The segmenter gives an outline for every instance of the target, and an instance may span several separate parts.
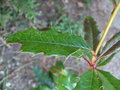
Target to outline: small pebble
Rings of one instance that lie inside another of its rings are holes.
[[[33,81],[34,80],[29,80],[28,82],[29,86]]]
[[[40,15],[42,15],[42,11],[40,9],[39,14]]]
[[[84,7],[84,3],[80,2],[76,3],[78,4],[78,7]]]
[[[0,75],[4,75],[6,73],[4,71],[0,71]]]
[[[35,88],[37,86],[34,82],[32,85],[32,88]]]
[[[20,63],[18,62],[15,64],[18,66],[20,66]]]
[[[6,87],[10,87],[11,85],[12,84],[8,82],[7,84],[6,82]]]
[[[3,63],[3,60],[0,56],[0,64]]]
[[[68,0],[64,0],[65,3],[69,3],[69,1]]]
[[[8,64],[8,68],[11,68],[13,66],[10,64]]]

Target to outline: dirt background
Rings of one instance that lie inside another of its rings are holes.
[[[0,78],[2,81],[4,74],[5,68],[7,68],[6,74],[8,71],[9,73],[9,77],[7,80],[7,81],[6,85],[8,89],[6,90],[30,90],[30,88],[35,87],[39,85],[34,79],[32,71],[32,67],[34,66],[38,66],[42,67],[43,66],[43,62],[41,61],[46,57],[42,54],[36,55],[34,55],[30,53],[23,53],[19,52],[20,46],[21,45],[13,45],[9,46],[5,44],[5,40],[1,37],[0,38],[0,46],[1,44],[0,51],[0,55],[1,53],[0,60]],[[84,4],[83,1],[85,0],[60,0],[56,3],[52,3],[54,2],[51,0],[39,0],[37,1],[42,5],[35,10],[39,12],[42,14],[38,18],[39,21],[44,22],[38,27],[44,27],[48,26],[48,22],[52,20],[56,20],[58,17],[56,11],[56,6],[65,7],[67,12],[68,16],[72,18],[73,20],[78,21],[83,18],[81,17],[83,16],[93,16],[97,22],[99,27],[101,31],[104,29],[107,24],[109,18],[113,9],[113,6],[111,2],[108,1],[110,0],[93,0],[93,3],[87,8],[83,8]],[[89,68],[87,65],[87,63],[80,59],[74,58],[75,57],[70,57],[66,62],[65,64],[66,68],[75,72],[81,74],[88,70]],[[114,59],[107,65],[100,68],[112,73],[116,78],[120,79],[120,53],[118,53]],[[110,29],[110,31],[106,39],[107,41],[111,36],[120,31],[120,12],[119,12]],[[47,59],[47,63],[46,65],[48,68],[55,63],[56,60],[60,60],[64,61],[65,59],[65,57],[51,57],[47,56],[46,59]],[[21,66],[23,69],[20,70]],[[0,87],[2,87],[2,84],[0,84],[1,85]]]

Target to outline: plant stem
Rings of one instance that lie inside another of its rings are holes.
[[[96,56],[98,52],[107,34],[113,21],[117,14],[119,9],[120,9],[120,2],[119,2],[113,12],[111,16],[105,29],[103,34],[97,47],[95,51]]]
[[[92,59],[92,63],[94,66],[96,59],[96,57],[101,46],[110,28],[113,21],[117,14],[119,9],[120,9],[120,1],[116,6],[116,7],[113,11],[111,16],[105,29],[104,30],[104,31],[101,38],[95,51],[95,53],[93,50],[92,54],[93,53]]]
[[[91,63],[84,57],[83,58],[89,65],[91,68]]]

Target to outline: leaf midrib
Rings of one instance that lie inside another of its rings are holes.
[[[92,73],[90,85],[90,90],[92,90],[92,87],[94,75],[94,71],[92,71]]]
[[[107,81],[107,83],[108,81],[110,85],[116,90],[118,89],[109,81],[107,77],[103,76],[105,75],[103,74],[100,72],[99,72]]]
[[[46,42],[38,41],[26,40],[21,40],[18,42],[24,42],[22,43],[31,42],[41,43],[50,44],[59,45],[63,46],[67,46],[71,47],[78,48],[88,49],[89,51],[89,48],[81,46],[80,48],[80,46],[67,44],[57,43]]]

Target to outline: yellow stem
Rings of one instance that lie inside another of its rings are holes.
[[[98,52],[107,34],[113,21],[117,14],[119,9],[120,9],[120,2],[119,2],[113,12],[111,16],[105,29],[103,34],[97,47],[95,51],[96,56]]]
[[[95,55],[97,55],[100,48],[108,32],[113,21],[117,14],[119,9],[120,9],[120,2],[119,2],[113,12],[111,16],[105,29],[104,30],[103,34],[97,47],[94,53],[96,54],[94,55],[93,55],[92,60],[93,65],[96,58],[96,56]]]

